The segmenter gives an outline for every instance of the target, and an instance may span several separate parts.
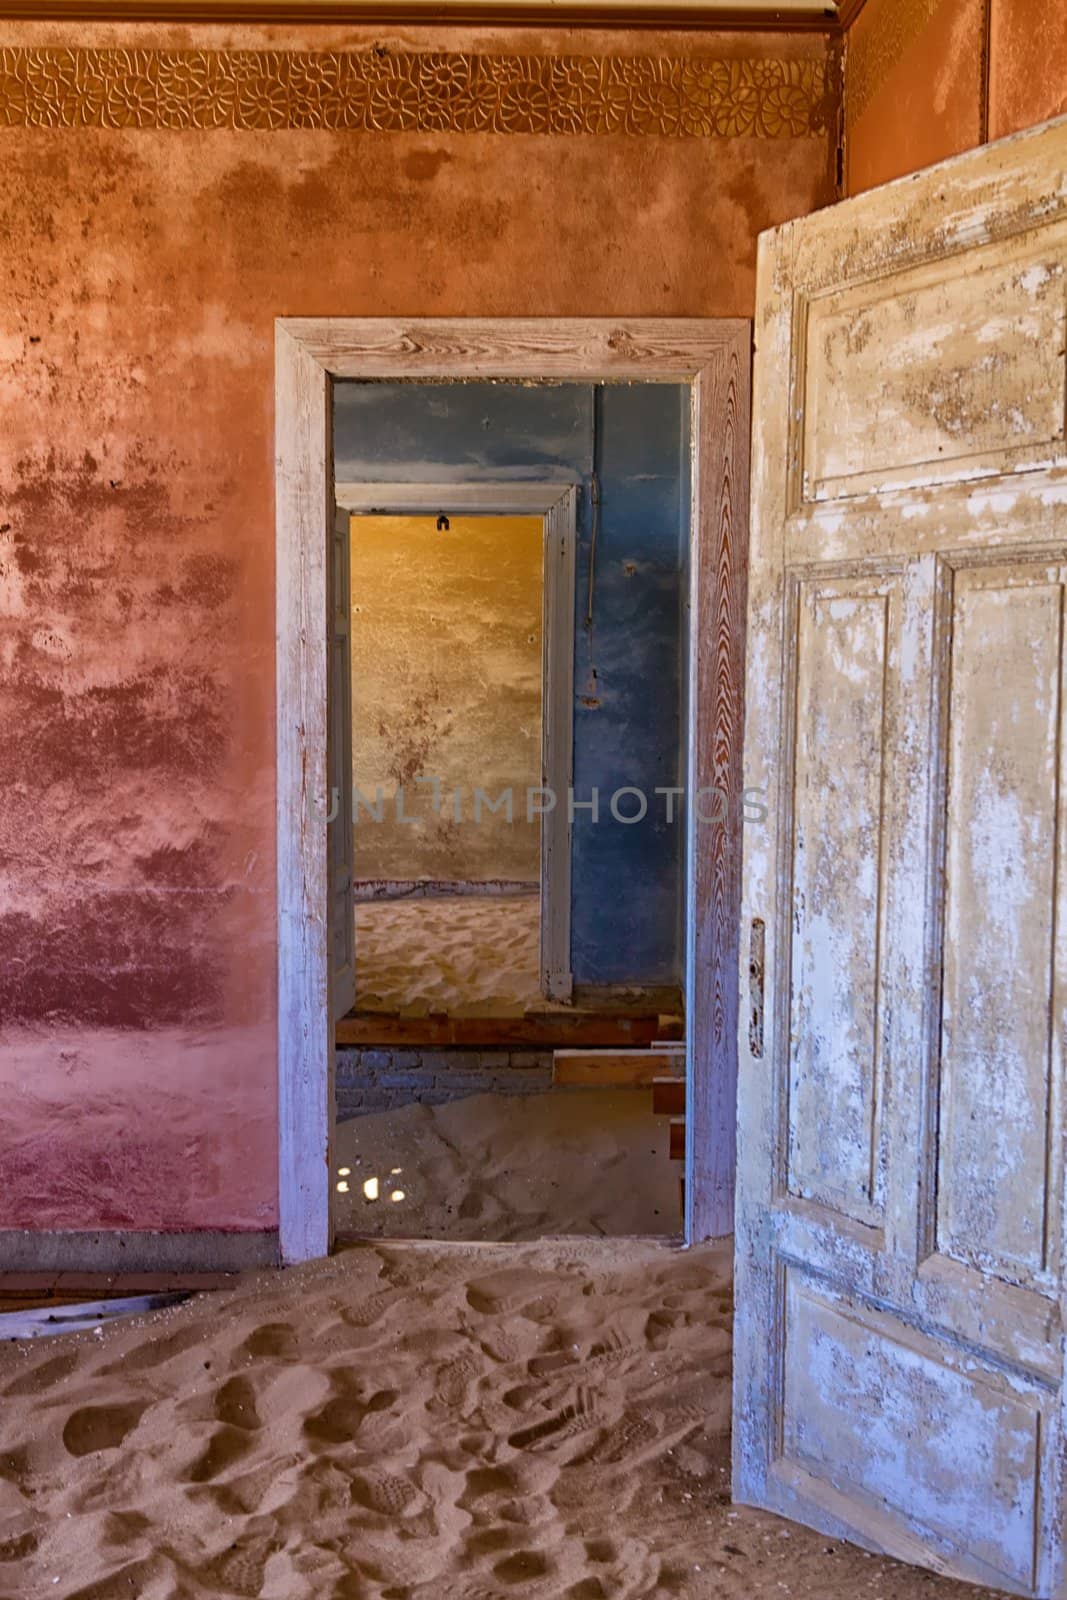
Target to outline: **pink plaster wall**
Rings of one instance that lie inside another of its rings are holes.
[[[756,232],[832,198],[830,136],[779,140],[292,132],[30,131],[0,128],[0,790],[0,1227],[266,1229],[276,1222],[273,443],[273,318],[293,314],[748,315],[752,309]],[[367,46],[369,32],[61,28],[29,23],[2,27],[0,43]],[[657,52],[718,49],[708,37],[422,33],[401,41],[417,48]],[[738,53],[822,53],[821,39],[725,38]]]

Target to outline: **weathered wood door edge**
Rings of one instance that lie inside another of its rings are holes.
[[[333,378],[533,379],[689,383],[692,389],[691,668],[688,739],[690,804],[686,809],[688,1082],[686,1238],[693,1241],[729,1232],[732,1225],[736,1064],[737,928],[741,814],[740,720],[744,574],[746,546],[750,323],[740,319],[447,319],[281,318],[276,321],[276,502],[279,1220],[282,1259],[290,1263],[327,1254],[331,1243],[331,1150],[334,1118],[333,1047],[328,1018],[326,811],[326,557],[333,505],[330,393]],[[699,789],[720,790],[724,800],[704,805],[712,820],[698,823],[695,800]]]
[[[446,509],[453,515],[541,516],[543,524],[542,782],[556,797],[556,804],[542,817],[540,853],[540,972],[542,993],[554,1000],[569,1001],[573,988],[571,965],[571,823],[565,799],[573,773],[573,670],[575,639],[574,595],[577,530],[577,487],[565,482],[420,484],[342,482],[334,488],[337,504],[355,514],[418,516]]]
[[[761,235],[757,272],[757,360],[755,373],[746,771],[749,782],[767,782],[769,803],[786,820],[791,773],[789,689],[795,660],[784,633],[798,590],[787,586],[786,562],[885,571],[894,560],[848,546],[844,530],[862,525],[866,504],[882,500],[903,523],[929,527],[917,555],[930,566],[943,562],[926,643],[927,665],[941,655],[948,630],[946,592],[960,568],[987,563],[994,548],[1022,562],[1062,542],[1067,525],[1064,469],[1045,442],[1011,472],[974,464],[953,477],[912,461],[881,484],[804,482],[802,445],[811,422],[802,385],[807,313],[816,299],[876,286],[883,300],[899,293],[896,272],[933,269],[950,282],[953,257],[1063,222],[1067,197],[1062,155],[1053,142],[1067,119],[1057,119],[832,207],[845,241],[837,255],[812,238],[811,227],[831,215],[825,211]],[[819,1499],[817,1520],[806,1513],[812,1495],[799,1471],[790,1479],[780,1416],[761,1424],[784,1391],[784,1375],[803,1359],[765,1331],[776,1319],[814,1232],[798,1203],[787,1230],[774,1231],[770,1210],[788,1191],[788,1126],[768,1051],[788,1031],[789,932],[788,822],[782,821],[782,844],[752,828],[745,836],[741,982],[745,984],[750,928],[757,921],[766,928],[766,963],[753,990],[753,1027],[740,1027],[739,1133],[743,1171],[736,1228],[733,1490],[736,1500],[800,1518],[832,1535],[932,1566],[930,1529],[907,1541],[889,1514],[865,1536],[857,1534],[850,1498],[832,1487]],[[911,1145],[919,1178],[894,1224],[924,1269],[905,1290],[906,1306],[893,1305],[897,1270],[854,1271],[867,1247],[860,1226],[821,1281],[833,1285],[848,1266],[857,1300],[876,1315],[887,1309],[917,1331],[951,1331],[951,1316],[969,1308],[975,1334],[965,1342],[964,1364],[977,1367],[994,1309],[969,1285],[950,1295],[933,1272],[937,1168],[924,1150],[924,1129],[934,1126],[936,1073],[927,1069]],[[917,900],[931,906],[941,898],[940,865],[945,776],[938,755],[909,799],[929,854]],[[1021,1355],[1003,1362],[1005,1371],[1033,1372],[1054,1393],[1044,1348],[1063,1317],[1063,1291],[1047,1311],[1026,1321],[1021,1296],[1004,1319]],[[1066,1594],[1061,1553],[1044,1567],[1035,1541],[1033,1586],[974,1560],[967,1572],[950,1566],[948,1539],[937,1553],[941,1571],[1016,1592]],[[922,1050],[933,1061],[940,1018],[939,932],[915,940],[916,964],[925,963]],[[943,663],[926,695],[931,725],[943,731],[948,675]],[[1062,1473],[1049,1494],[1039,1489],[1037,1526],[1045,1532],[1062,1513]],[[970,520],[947,553],[940,544],[948,503]],[[869,207],[877,195],[886,203],[880,226],[872,226]],[[834,529],[826,551],[817,552],[819,526]],[[944,497],[944,504],[924,503],[931,488]],[[756,1019],[767,1016],[766,1041]],[[931,733],[931,748],[946,735]]]

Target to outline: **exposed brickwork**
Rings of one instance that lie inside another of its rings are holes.
[[[336,1101],[338,1118],[345,1119],[414,1102],[436,1104],[480,1093],[527,1094],[548,1091],[552,1078],[552,1052],[522,1050],[426,1049],[339,1048],[336,1055]]]

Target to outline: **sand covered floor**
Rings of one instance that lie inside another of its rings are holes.
[[[539,1000],[539,896],[533,895],[470,895],[357,903],[356,912],[356,1007],[418,1016],[432,1010],[457,1015],[497,1016],[520,1015]]]
[[[238,1288],[94,1334],[0,1346],[0,1595],[72,1600],[207,1600],[232,1595],[280,1600],[651,1600],[784,1600],[947,1600],[976,1592],[868,1556],[770,1517],[731,1507],[728,1491],[730,1299],[728,1254],[721,1247],[684,1252],[649,1242],[577,1241],[532,1245],[374,1245],[283,1275],[259,1275]]]
[[[676,1234],[683,1228],[678,1183],[683,1166],[669,1159],[669,1119],[652,1116],[650,1090],[574,1089],[524,1096],[484,1094],[436,1106],[414,1104],[340,1123],[334,1140],[338,1182],[349,1185],[337,1198],[338,1231],[374,1236],[482,1240],[523,1240],[558,1234],[610,1236]]]

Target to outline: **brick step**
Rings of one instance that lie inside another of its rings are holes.
[[[660,1049],[647,1049],[555,1050],[553,1058],[553,1085],[576,1087],[650,1087],[657,1076],[674,1074],[684,1066],[684,1059],[677,1052]]]

